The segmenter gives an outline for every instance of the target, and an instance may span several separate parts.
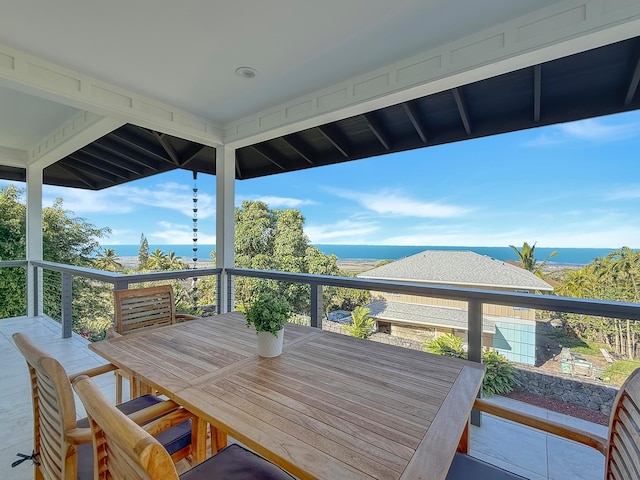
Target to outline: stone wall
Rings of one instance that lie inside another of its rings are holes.
[[[531,393],[573,404],[577,406],[600,412],[608,416],[611,411],[614,399],[618,389],[586,378],[577,379],[566,375],[556,375],[542,372],[518,365],[517,369],[518,373],[517,378],[521,385],[518,389]]]

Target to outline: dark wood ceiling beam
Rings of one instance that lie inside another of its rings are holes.
[[[427,143],[427,138],[426,133],[421,121],[420,121],[416,107],[410,102],[403,102],[402,106],[405,112],[408,117],[421,140],[425,146]]]
[[[282,136],[282,140],[309,164],[314,165],[313,156],[310,151],[309,147],[306,145],[304,141],[298,138],[292,134]]]
[[[90,144],[81,149],[80,151],[98,162],[103,162],[121,169],[135,175],[141,175],[145,172],[142,167],[136,164],[122,160],[111,155],[105,155],[100,152]]]
[[[284,172],[286,168],[276,161],[274,157],[277,153],[272,151],[265,146],[261,144],[257,144],[250,147],[261,155],[271,163],[279,168]]]
[[[347,143],[343,136],[337,129],[337,128],[331,125],[325,125],[316,127],[323,136],[341,153],[343,157],[348,158],[350,157],[349,151],[346,145]]]
[[[624,107],[630,105],[637,91],[640,80],[640,51],[638,51],[636,55],[635,63],[635,67],[631,77],[625,98]]]
[[[385,150],[390,151],[391,149],[391,143],[387,137],[384,133],[383,128],[381,124],[375,117],[373,113],[369,113],[362,115],[368,127],[385,149]]]
[[[236,179],[242,179],[242,172],[241,168],[239,164],[239,160],[236,158],[235,165]]]
[[[63,162],[58,162],[57,165],[60,168],[64,170],[75,178],[79,181],[84,184],[91,189],[97,189],[98,185],[89,177],[85,175],[81,172],[74,168],[64,164]]]
[[[460,116],[467,135],[471,135],[471,127],[469,118],[462,92],[461,88],[453,88],[452,91],[457,107]]]
[[[207,148],[206,146],[198,144],[194,144],[194,148],[192,148],[190,153],[186,154],[184,158],[182,160],[182,168],[183,168],[187,167],[189,163],[193,161],[199,154]]]
[[[154,136],[165,151],[171,160],[176,166],[181,167],[182,163],[180,160],[179,156],[175,150],[169,142],[165,134],[161,134],[157,132],[153,131],[152,132]]]
[[[75,162],[85,166],[84,170],[89,170],[92,172],[104,172],[105,174],[125,180],[131,180],[131,174],[125,170],[110,165],[103,161],[95,161],[94,158],[88,155],[81,150],[75,152],[67,157]]]
[[[144,145],[140,139],[133,138],[125,132],[121,130],[117,130],[110,133],[103,138],[108,138],[115,142],[128,146],[132,150],[141,152],[147,156],[150,156],[164,162],[170,161],[169,157],[162,154],[167,152],[162,148],[155,150],[149,145],[149,142],[153,142],[152,138],[156,138],[152,134],[156,132],[150,131],[149,141]]]
[[[128,162],[132,162],[152,170],[159,170],[159,163],[152,160],[147,156],[137,155],[130,150],[124,150],[112,140],[104,137],[91,145],[109,154]],[[173,163],[166,159],[162,159],[162,163]]]
[[[120,175],[116,174],[103,168],[98,167],[95,163],[79,158],[77,155],[73,154],[67,157],[67,159],[71,160],[75,163],[74,167],[80,171],[84,171],[91,175],[102,179],[109,182],[116,183],[120,180],[130,180],[130,176]]]
[[[533,113],[533,119],[536,123],[540,121],[541,107],[541,70],[543,65],[539,64],[534,66],[534,84]]]

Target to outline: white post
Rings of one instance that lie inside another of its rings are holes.
[[[26,260],[30,262],[43,259],[43,242],[42,221],[43,217],[42,204],[43,168],[39,167],[28,166],[26,169]],[[27,268],[27,316],[32,317],[42,315],[43,311],[42,301],[43,297],[41,275],[37,275],[36,268],[29,265]]]
[[[234,254],[234,237],[235,227],[234,223],[235,211],[235,149],[223,145],[216,148],[216,268],[231,268],[235,265]],[[222,313],[234,310],[233,283],[229,281],[227,274],[223,272],[218,283],[218,312]]]

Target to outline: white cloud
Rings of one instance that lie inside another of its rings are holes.
[[[373,222],[360,222],[348,220],[340,220],[340,221],[325,225],[311,225],[304,228],[304,232],[313,244],[322,244],[326,243],[333,244],[372,244],[371,241],[372,236],[376,235],[379,230],[379,226]]]
[[[356,192],[334,189],[329,189],[329,191],[340,197],[356,201],[362,206],[367,209],[382,215],[388,215],[412,217],[425,218],[447,218],[464,216],[469,213],[471,209],[451,204],[435,202],[425,202],[409,198],[402,194],[392,190],[386,189],[373,193]]]
[[[279,208],[298,208],[304,206],[313,205],[317,203],[307,199],[298,199],[289,197],[269,196],[240,196],[236,196],[236,203],[239,207],[244,200],[253,201],[260,201],[265,203],[270,209]]]
[[[121,214],[134,212],[137,206],[146,206],[176,211],[189,217],[193,215],[192,189],[185,185],[170,182],[156,185],[152,188],[143,188],[132,186],[116,186],[105,190],[95,191],[47,186],[43,187],[43,201],[45,205],[50,204],[59,197],[64,199],[63,207],[79,215],[97,213]],[[215,214],[215,199],[212,195],[199,193],[198,198],[198,218],[212,218]]]
[[[600,119],[588,119],[579,121],[561,124],[551,127],[538,137],[523,144],[526,146],[543,147],[556,145],[570,141],[576,140],[601,143],[619,141],[636,136],[640,126],[637,122],[631,122],[615,124],[608,124]]]
[[[153,244],[193,244],[193,232],[188,226],[162,221],[158,223],[159,230],[153,231],[145,235],[149,242]],[[216,239],[215,235],[208,235],[198,232],[198,244],[215,244]]]
[[[609,200],[631,200],[640,199],[640,185],[628,185],[630,186],[621,187],[614,191],[608,193],[606,197]]]

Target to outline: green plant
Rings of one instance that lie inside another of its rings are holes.
[[[362,338],[367,338],[371,333],[374,321],[373,318],[369,317],[370,309],[358,305],[352,312],[352,323],[345,326],[345,328],[351,336]]]
[[[516,370],[514,366],[510,364],[506,358],[493,350],[488,350],[482,353],[482,363],[485,365],[486,369],[482,387],[483,395],[487,396],[496,395],[504,395],[511,392],[515,386],[519,384],[516,378]]]
[[[291,306],[285,299],[270,292],[262,292],[255,298],[246,310],[247,327],[254,325],[256,332],[269,332],[276,336],[278,331],[281,330],[288,321],[291,315]]]
[[[463,347],[463,339],[459,338],[452,334],[444,334],[430,340],[426,341],[423,345],[428,352],[440,355],[444,355],[459,358],[466,358],[466,354]]]

